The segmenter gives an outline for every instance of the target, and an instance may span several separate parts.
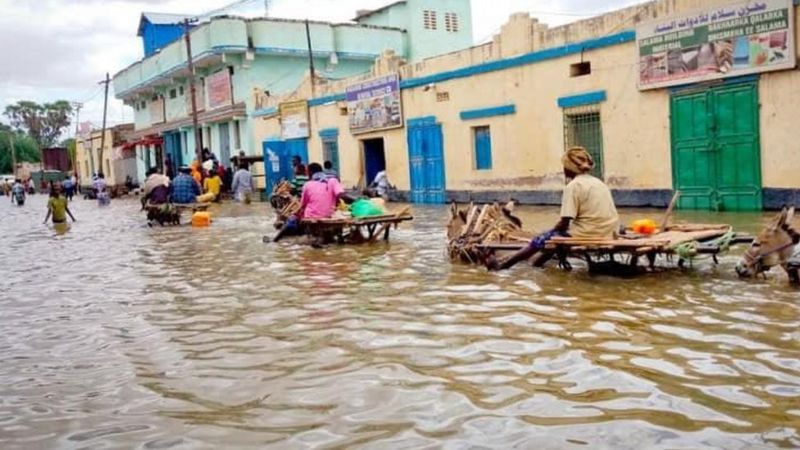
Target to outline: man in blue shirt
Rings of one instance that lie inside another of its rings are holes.
[[[188,204],[197,202],[197,196],[201,194],[201,190],[199,185],[190,174],[192,170],[186,166],[182,166],[179,170],[178,176],[172,181],[171,188],[172,189],[171,196],[172,202],[178,204]]]

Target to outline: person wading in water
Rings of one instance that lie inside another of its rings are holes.
[[[599,179],[590,174],[594,166],[594,162],[590,154],[582,147],[572,147],[561,157],[565,176],[569,181],[563,192],[560,219],[553,229],[534,238],[528,246],[505,260],[499,261],[492,257],[486,263],[488,270],[507,270],[522,261],[528,260],[544,249],[545,243],[554,236],[568,236],[584,238],[612,239],[619,230],[619,219],[610,189]],[[535,264],[543,265],[546,260],[539,259]]]

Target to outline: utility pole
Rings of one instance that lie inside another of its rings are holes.
[[[308,54],[310,74],[311,90],[311,96],[314,97],[315,95],[315,73],[313,57],[313,52],[310,33],[310,28],[309,21],[307,18],[305,21],[306,36],[307,40]]]
[[[84,104],[80,102],[72,102],[72,106],[75,108],[76,112],[75,140],[76,151],[74,160],[70,154],[73,173],[77,174],[78,170],[76,158],[77,158],[77,146],[79,134],[80,122],[79,118],[80,111]]]
[[[99,168],[98,172],[103,172],[103,153],[105,141],[106,131],[107,108],[108,100],[108,92],[110,81],[110,77],[108,73],[106,74],[105,80],[100,82],[99,84],[105,84],[104,107],[103,114],[102,127],[101,142],[99,152]]]
[[[198,123],[196,97],[195,77],[192,52],[191,48],[190,29],[190,21],[187,17],[184,21],[184,35],[186,46],[190,86],[191,106],[191,111],[194,133],[196,156],[198,163],[202,163],[202,138]]]

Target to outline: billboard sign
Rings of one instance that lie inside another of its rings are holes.
[[[794,8],[791,0],[762,0],[758,1],[741,1],[724,6],[639,25],[636,32],[639,69],[638,87],[643,90],[777,70],[791,69],[795,67],[796,59],[794,36]]]
[[[207,93],[208,105],[210,109],[231,105],[233,102],[230,71],[226,68],[209,76],[205,80]]]
[[[350,132],[354,134],[386,129],[402,127],[403,121],[401,101],[400,82],[398,74],[392,74],[351,85],[346,90],[346,97]]]
[[[307,138],[310,137],[308,102],[305,100],[291,102],[281,103],[279,106],[279,111],[281,123],[281,136],[283,140]]]

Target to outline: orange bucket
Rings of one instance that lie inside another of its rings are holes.
[[[210,213],[202,211],[197,211],[192,216],[192,227],[206,227],[210,226],[211,222],[211,217]]]
[[[657,229],[657,224],[651,219],[641,219],[635,221],[631,224],[631,228],[633,232],[640,234],[646,235],[650,235],[655,233]]]

